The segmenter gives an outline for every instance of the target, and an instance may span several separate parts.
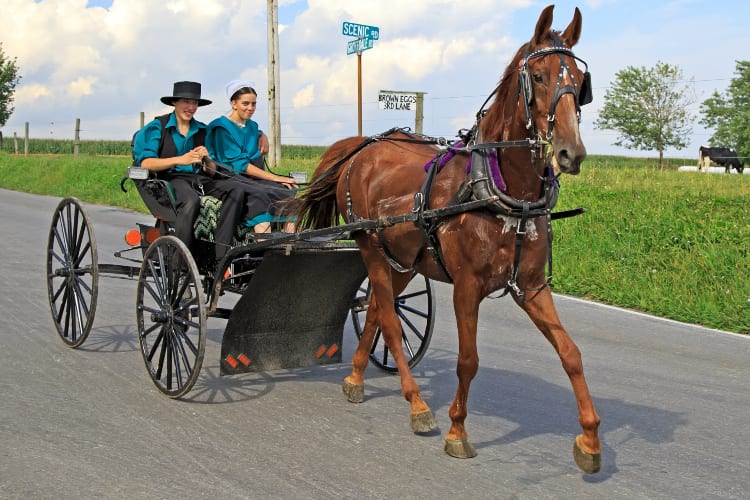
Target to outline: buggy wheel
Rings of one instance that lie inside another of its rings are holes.
[[[86,339],[91,329],[94,319],[98,294],[98,266],[96,244],[91,222],[78,199],[74,198],[65,198],[58,205],[53,217],[48,238],[46,267],[48,295],[53,322],[62,341],[68,346],[74,348],[80,346]]]
[[[163,236],[154,241],[146,251],[142,264],[137,285],[136,308],[138,335],[144,361],[153,382],[159,391],[171,398],[178,398],[184,395],[191,389],[198,377],[204,356],[207,327],[207,316],[203,290],[196,264],[184,243],[174,236]]]
[[[429,279],[420,275],[415,275],[401,294],[395,298],[395,310],[401,321],[402,333],[402,345],[410,368],[416,366],[422,359],[429,345],[434,325],[434,310],[435,296]],[[355,297],[351,313],[353,326],[358,339],[360,338],[371,296],[371,287],[368,279],[365,279]],[[370,360],[377,366],[385,371],[394,373],[398,370],[385,343],[380,327],[378,326],[370,353]]]

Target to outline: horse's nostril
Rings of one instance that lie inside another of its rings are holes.
[[[562,167],[568,167],[570,164],[571,160],[567,150],[563,149],[558,152],[558,164]]]

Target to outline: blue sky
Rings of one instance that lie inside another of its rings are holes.
[[[223,90],[225,82],[239,77],[255,81],[260,98],[255,120],[267,128],[266,0],[252,0],[3,0],[0,4],[0,41],[7,56],[17,57],[22,77],[16,92],[15,112],[3,129],[4,136],[21,133],[27,121],[33,137],[71,137],[76,117],[81,119],[82,139],[128,139],[136,127],[141,110],[149,117],[167,111],[158,100],[170,92],[174,80],[201,80],[205,96],[215,103],[201,109],[197,117],[206,122],[229,109]],[[495,85],[515,50],[530,37],[541,10],[551,2],[530,0],[379,0],[279,0],[282,142],[288,144],[327,144],[357,132],[356,56],[347,56],[341,25],[346,21],[379,26],[380,38],[362,57],[364,134],[374,134],[396,126],[414,126],[414,112],[379,110],[376,104],[379,89],[425,92],[424,131],[428,134],[453,138],[459,129],[472,126],[474,114]],[[593,129],[593,123],[615,73],[629,66],[650,67],[659,61],[680,67],[696,102],[689,108],[696,119],[687,149],[666,152],[671,156],[693,158],[701,144],[707,143],[710,133],[698,124],[699,104],[715,91],[723,92],[734,75],[736,61],[750,58],[749,1],[672,0],[663,2],[639,0],[589,0],[556,2],[554,28],[565,29],[577,5],[583,13],[583,33],[575,54],[587,61],[593,77],[594,102],[583,110],[582,135],[590,153],[652,156],[656,153],[614,148],[615,132]]]

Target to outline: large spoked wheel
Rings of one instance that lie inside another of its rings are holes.
[[[416,366],[422,359],[429,345],[434,325],[434,307],[435,299],[430,280],[420,275],[416,275],[401,294],[395,298],[395,309],[401,321],[402,331],[402,345],[410,368]],[[371,296],[371,287],[368,279],[365,279],[360,287],[351,310],[351,315],[354,329],[358,339],[360,338]],[[380,327],[378,326],[370,353],[370,360],[377,366],[387,372],[397,372],[397,368],[385,343]]]
[[[58,204],[52,220],[48,239],[46,268],[49,300],[53,321],[60,337],[65,344],[73,348],[80,346],[86,339],[91,329],[95,314],[98,291],[98,265],[96,245],[92,225],[78,198],[65,198]]]
[[[153,383],[162,393],[171,398],[178,398],[184,395],[191,389],[198,377],[204,356],[207,327],[207,316],[203,290],[196,264],[184,243],[173,236],[163,236],[154,241],[146,251],[140,271],[137,289],[137,318],[138,334],[143,358]]]

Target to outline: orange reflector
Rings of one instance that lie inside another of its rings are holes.
[[[244,354],[240,354],[237,359],[245,366],[249,366],[250,362],[250,359]]]
[[[334,344],[328,349],[327,353],[328,357],[332,357],[338,350],[339,349],[338,345]]]
[[[315,353],[315,357],[318,358],[322,357],[325,353],[327,349],[327,346],[323,345],[321,345],[317,350]]]
[[[140,245],[141,241],[141,235],[139,231],[135,229],[131,229],[126,233],[125,238],[125,242],[129,245],[134,247]]]
[[[152,243],[161,236],[159,229],[155,228],[150,228],[146,233],[146,241],[149,245]]]
[[[230,355],[228,355],[225,359],[225,360],[233,369],[237,367],[238,366],[238,362]]]
[[[224,274],[224,279],[226,279],[230,277],[231,276],[231,272],[229,268],[227,268]]]

